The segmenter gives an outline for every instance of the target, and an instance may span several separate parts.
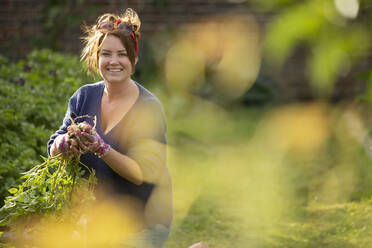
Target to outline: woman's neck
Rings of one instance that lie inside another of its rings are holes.
[[[109,102],[115,101],[119,99],[123,99],[123,95],[124,96],[131,93],[133,90],[133,86],[135,86],[135,83],[130,79],[124,83],[107,83],[105,80],[105,87],[104,92],[105,96]]]

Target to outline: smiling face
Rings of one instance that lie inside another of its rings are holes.
[[[103,40],[101,48],[99,52],[98,62],[98,66],[100,74],[107,83],[125,83],[129,81],[132,73],[132,65],[129,59],[126,49],[119,38],[113,35],[109,35]]]

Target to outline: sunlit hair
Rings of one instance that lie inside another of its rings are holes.
[[[141,23],[137,13],[133,9],[129,8],[122,15],[118,15],[110,13],[106,13],[98,17],[95,25],[89,26],[84,23],[81,27],[85,34],[82,38],[85,45],[82,51],[81,60],[87,64],[89,72],[93,74],[98,71],[98,65],[99,53],[102,46],[102,41],[109,35],[113,35],[119,38],[126,50],[132,66],[132,70],[134,73],[135,65],[135,61],[137,56],[136,45],[138,48],[138,42],[140,35],[139,31]],[[127,28],[123,29],[120,28],[123,24]],[[127,30],[129,26],[130,32]]]

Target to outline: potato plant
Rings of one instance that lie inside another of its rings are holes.
[[[23,182],[20,178],[22,173],[28,170],[33,166],[43,162],[40,156],[47,156],[46,144],[50,136],[60,125],[66,110],[69,97],[82,85],[95,81],[86,75],[83,67],[76,56],[64,55],[46,50],[36,50],[23,59],[13,63],[0,55],[0,105],[3,106],[0,110],[0,207],[4,205],[4,198],[10,195],[8,189],[16,186]]]
[[[6,226],[14,234],[9,242],[17,242],[24,239],[26,234],[30,236],[43,230],[43,219],[52,217],[59,222],[64,222],[66,218],[71,222],[71,214],[77,218],[72,221],[77,223],[85,204],[92,203],[94,199],[94,186],[97,180],[95,176],[95,172],[80,162],[80,153],[72,153],[61,153],[53,157],[44,158],[44,162],[32,168],[23,174],[21,178],[24,181],[17,187],[12,188],[7,191],[13,195],[6,197],[4,206],[0,210],[0,226]],[[69,126],[69,136],[74,137],[81,129],[82,125],[77,124],[71,119],[73,124]],[[77,148],[75,143],[68,144],[75,149]],[[89,177],[84,177],[85,171],[89,171]],[[93,127],[90,131],[95,131]]]

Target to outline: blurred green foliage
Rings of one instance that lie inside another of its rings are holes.
[[[366,82],[364,92],[361,94],[356,98],[357,102],[358,102],[366,106],[371,110],[372,110],[372,70],[369,71],[360,76],[360,80],[362,80]],[[372,132],[372,128],[371,126],[371,130]]]
[[[265,50],[265,55],[272,64],[281,66],[299,46],[305,46],[309,52],[307,55],[307,70],[310,83],[315,94],[319,96],[328,96],[332,95],[334,87],[340,77],[345,76],[349,73],[353,66],[366,57],[370,50],[371,38],[368,32],[369,20],[364,16],[354,19],[346,16],[337,9],[335,5],[335,1],[329,0],[310,0],[308,1],[266,1],[272,4],[265,7],[273,7],[278,13],[268,25],[264,44]],[[359,13],[363,13],[365,5],[360,5]],[[346,4],[347,0],[342,2]]]

